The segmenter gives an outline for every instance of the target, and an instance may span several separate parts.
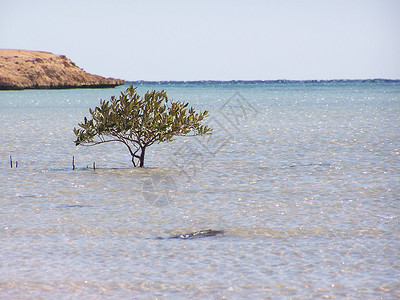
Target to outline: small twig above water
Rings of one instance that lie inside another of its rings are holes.
[[[10,168],[13,168],[13,163],[12,156],[10,156]],[[18,166],[18,161],[15,161],[15,168],[19,167]]]

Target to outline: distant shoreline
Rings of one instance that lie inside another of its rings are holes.
[[[125,84],[237,84],[245,84],[268,83],[305,83],[303,84],[310,83],[353,83],[357,82],[364,83],[400,83],[400,79],[382,79],[379,78],[375,79],[343,79],[321,80],[285,80],[281,79],[275,80],[197,80],[189,81],[179,80],[175,80],[167,81],[169,80],[154,81],[140,80],[126,81]]]

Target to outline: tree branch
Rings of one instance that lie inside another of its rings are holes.
[[[102,140],[98,142],[93,141],[91,142],[82,142],[80,145],[87,147],[88,147],[101,144],[111,142],[121,142],[121,140],[115,139],[113,140]],[[86,143],[91,143],[89,144],[84,144]]]

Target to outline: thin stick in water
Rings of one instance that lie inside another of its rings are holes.
[[[72,162],[72,169],[75,170],[75,162],[74,164],[75,160],[74,162],[74,157],[73,155]]]

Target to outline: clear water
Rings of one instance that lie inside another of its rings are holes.
[[[209,123],[214,129],[213,136],[179,138],[171,143],[152,146],[148,150],[144,169],[132,169],[128,151],[119,144],[75,148],[72,130],[102,98],[106,100],[126,87],[96,90],[0,91],[0,299],[99,299],[260,298],[357,298],[392,299],[400,297],[400,170],[400,82],[255,82],[249,83],[161,83],[143,83],[138,86],[141,93],[149,89],[165,89],[171,98],[188,102],[196,108],[210,111]],[[157,238],[209,228],[224,230],[226,235],[189,240]],[[71,169],[74,155],[76,170]]]

